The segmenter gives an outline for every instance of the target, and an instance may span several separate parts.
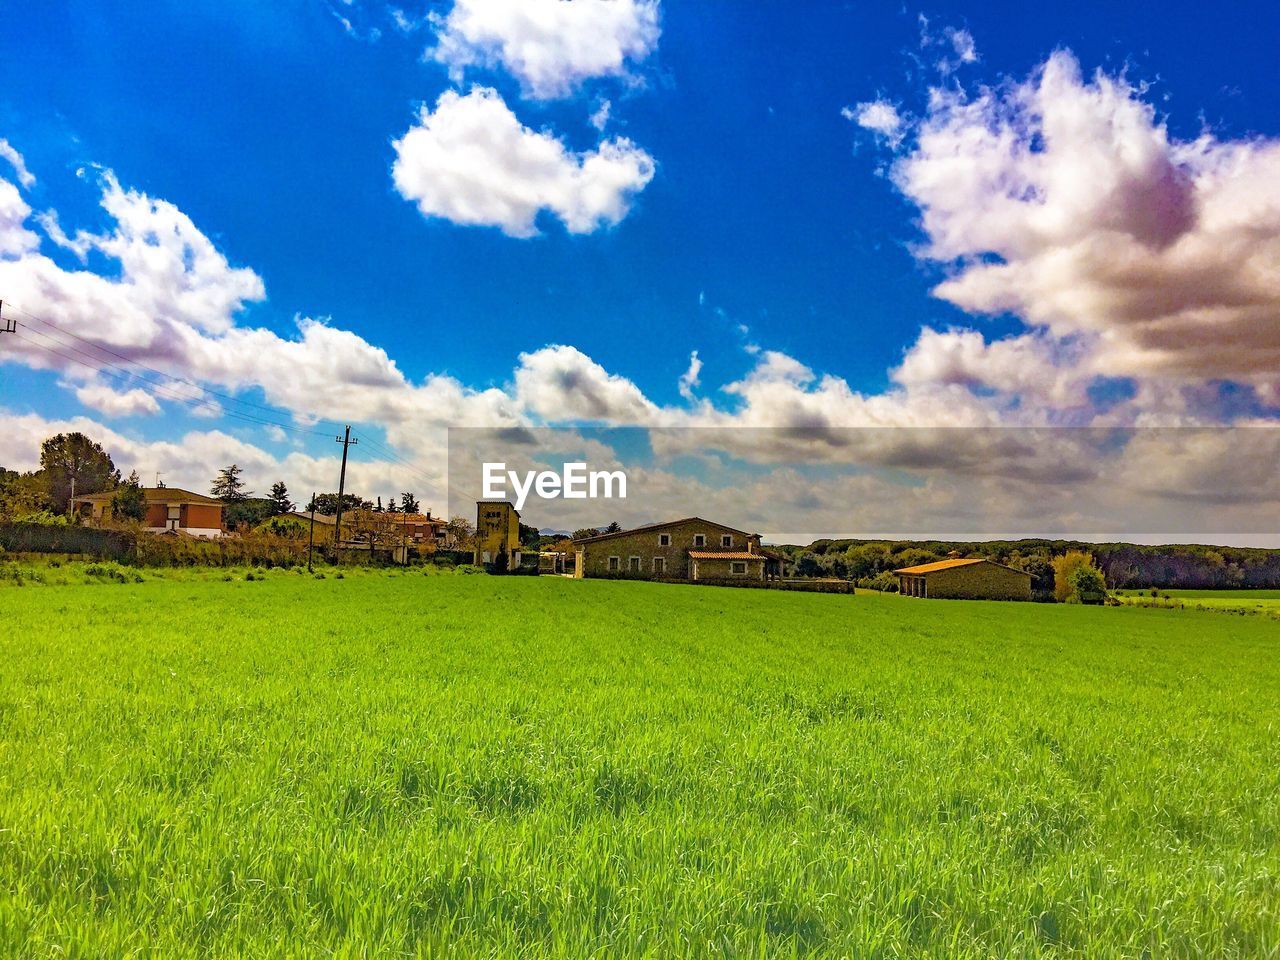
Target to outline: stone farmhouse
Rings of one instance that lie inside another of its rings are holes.
[[[900,593],[904,596],[943,599],[1031,600],[1031,574],[984,558],[951,558],[944,560],[894,570],[899,579]]]
[[[576,557],[574,576],[578,578],[646,579],[715,582],[742,580],[764,581],[781,576],[781,558],[761,548],[759,535],[696,517],[692,517],[573,540]]]

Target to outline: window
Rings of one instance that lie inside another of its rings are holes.
[[[652,557],[652,569],[654,574],[665,574],[665,557]]]
[[[629,559],[629,572],[637,573],[641,572],[641,558],[638,556],[631,556]]]
[[[731,535],[722,535],[721,540],[721,546],[727,548],[732,547],[733,543],[733,539]]]
[[[659,547],[665,547],[670,546],[671,542],[671,538],[670,534],[662,533],[664,534],[659,534]]]
[[[608,559],[608,570],[611,572],[618,572],[620,569],[620,557],[616,556],[610,556]]]
[[[704,547],[706,542],[706,537],[702,534],[696,534],[694,537],[694,547]]]
[[[747,563],[744,561],[734,561],[730,563],[730,572],[734,575],[745,575],[747,572]]]

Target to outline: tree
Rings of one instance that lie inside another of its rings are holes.
[[[234,463],[220,471],[211,487],[211,494],[227,504],[233,504],[243,502],[251,495],[251,491],[245,490],[245,483],[240,479],[243,469]]]
[[[572,537],[573,540],[583,539],[600,535],[601,531],[596,528],[581,528],[573,532]]]
[[[401,504],[400,508],[403,512],[411,514],[416,514],[421,511],[421,507],[420,503],[411,492],[404,492],[401,496]]]
[[[368,543],[373,547],[390,547],[399,545],[401,541],[401,524],[385,511],[361,508],[351,512],[351,524],[353,539]]]
[[[21,473],[0,468],[0,518],[7,520],[14,520],[25,516],[52,511],[52,503],[49,496],[48,481],[46,474],[42,471]]]
[[[318,514],[329,516],[336,516],[338,505],[338,495],[334,493],[322,493],[314,496],[306,508],[306,512],[314,511]],[[353,494],[343,493],[342,506],[344,514],[359,509],[372,509],[373,503]]]
[[[377,497],[376,505],[372,509],[373,512],[378,513],[383,513],[383,508],[381,496]]]
[[[537,527],[521,523],[518,523],[518,530],[519,540],[522,547],[530,547],[535,549],[539,546],[540,540],[540,535]]]
[[[1033,599],[1044,601],[1052,601],[1055,597],[1055,573],[1053,563],[1047,556],[1039,553],[1020,558],[1010,565],[1022,570],[1031,574],[1031,587]]]
[[[474,545],[475,528],[467,517],[455,516],[448,521],[444,527],[446,548],[454,550],[465,550],[472,549]]]
[[[279,481],[272,485],[269,498],[271,516],[277,516],[294,511],[294,505],[289,497],[287,488],[284,482]]]
[[[111,504],[112,518],[119,520],[140,522],[146,518],[146,501],[142,490],[137,472],[133,471],[129,476],[116,490],[112,498]]]
[[[1072,597],[1081,604],[1099,605],[1104,603],[1106,599],[1106,586],[1104,576],[1098,568],[1091,564],[1077,567],[1070,574],[1071,581]]]
[[[274,515],[272,501],[266,498],[245,498],[237,502],[229,503],[224,510],[224,521],[230,530],[247,530],[256,528],[265,520]]]
[[[74,432],[67,434],[59,434],[42,442],[40,458],[41,471],[45,474],[51,505],[56,512],[63,513],[69,508],[73,480],[76,496],[113,490],[120,482],[120,473],[104,448],[81,433]]]
[[[1069,550],[1065,553],[1053,559],[1052,563],[1054,575],[1054,597],[1059,602],[1067,602],[1073,593],[1072,575],[1079,567],[1094,567],[1094,562],[1090,554],[1080,550]]]
[[[613,521],[604,530],[605,533],[614,533],[621,532],[622,528],[618,522]]]

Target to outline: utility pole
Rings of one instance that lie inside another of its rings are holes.
[[[73,513],[74,511],[75,490],[76,480],[74,474],[70,479],[70,498],[68,508],[69,513]]]
[[[350,437],[350,425],[345,426],[344,436],[335,438],[336,442],[341,443],[343,447],[334,537],[335,559],[340,559],[340,547],[342,535],[341,526],[344,493],[345,489],[345,474],[347,463],[349,445],[359,442]]]
[[[311,501],[309,540],[308,549],[308,560],[307,569],[310,574],[312,571],[312,554],[314,542],[314,532],[316,499],[316,494],[313,490]]]
[[[408,566],[408,551],[407,528],[407,513],[402,509],[402,539],[403,561],[403,566]]]
[[[13,317],[6,318],[3,315],[3,301],[0,299],[0,333],[16,333],[17,322]]]

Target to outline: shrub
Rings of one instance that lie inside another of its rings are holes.
[[[1070,576],[1071,596],[1079,603],[1094,605],[1103,604],[1106,599],[1106,589],[1105,580],[1101,571],[1092,565],[1075,567]]]
[[[1059,602],[1070,602],[1075,593],[1073,577],[1077,569],[1086,568],[1093,570],[1102,579],[1101,571],[1097,567],[1092,556],[1086,552],[1078,550],[1071,550],[1062,555],[1053,559],[1054,583],[1054,597]],[[1105,596],[1105,581],[1102,591]],[[1103,602],[1099,598],[1098,603]],[[1078,598],[1076,602],[1081,602]]]

